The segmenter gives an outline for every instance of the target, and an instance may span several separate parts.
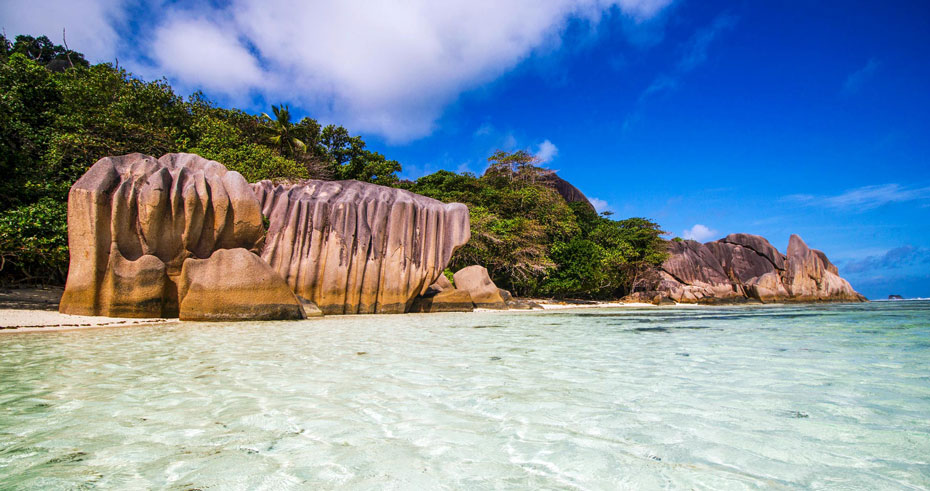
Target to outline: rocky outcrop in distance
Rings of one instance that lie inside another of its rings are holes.
[[[253,184],[253,189],[270,224],[261,257],[284,278],[297,295],[312,301],[326,314],[401,313],[408,311],[415,297],[422,294],[442,273],[455,251],[470,239],[469,213],[465,205],[456,203],[448,204],[403,190],[354,181],[327,181],[309,180],[295,184],[275,184],[269,181]]]
[[[540,174],[541,180],[547,186],[555,190],[567,203],[580,202],[584,203],[593,211],[595,211],[595,207],[579,189],[567,181],[558,176],[555,171],[547,169],[541,169]]]
[[[64,313],[121,317],[178,317],[195,320],[276,319],[300,318],[323,313],[403,313],[442,273],[455,250],[466,243],[470,234],[468,211],[463,204],[447,204],[406,191],[354,181],[308,181],[295,184],[249,183],[238,173],[194,154],[168,154],[158,159],[140,153],[100,159],[72,187],[69,196],[68,224],[71,259],[66,287],[59,308]]]
[[[549,169],[535,167],[536,177],[536,182],[542,184],[555,191],[568,203],[580,202],[585,204],[592,211],[596,211],[596,209],[586,196],[576,187],[569,182],[557,175],[556,171]],[[512,170],[498,168],[493,171],[508,173],[515,175]],[[489,168],[485,173],[491,172],[493,168]]]
[[[659,272],[660,280],[656,292],[638,292],[633,300],[647,300],[657,303],[667,299],[682,303],[734,303],[747,301],[772,302],[858,302],[867,300],[854,290],[848,282],[839,276],[838,271],[822,251],[810,249],[799,236],[792,234],[786,254],[782,254],[763,237],[747,234],[732,234],[722,239],[702,244],[695,241],[670,241],[669,246],[670,257],[662,264]]]

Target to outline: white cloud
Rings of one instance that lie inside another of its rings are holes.
[[[46,35],[56,44],[62,44],[62,29],[66,29],[68,45],[71,49],[83,53],[91,60],[113,62],[117,55],[117,49],[120,39],[117,30],[125,21],[127,0],[96,0],[90,1],[68,0],[48,0],[39,2],[34,0],[3,0],[0,4],[0,26],[5,30],[8,37],[13,38],[20,34],[36,36]]]
[[[201,19],[188,19],[180,18],[165,23],[154,32],[151,57],[167,77],[183,77],[188,84],[228,94],[239,94],[241,100],[249,89],[265,82],[274,83],[274,78],[262,73],[257,60],[229,29],[225,29],[213,22]]]
[[[868,60],[865,66],[850,74],[846,79],[843,86],[842,94],[847,95],[851,95],[858,92],[861,88],[875,73],[879,69],[880,63],[875,59],[873,58]]]
[[[484,123],[474,132],[473,136],[478,137],[490,135],[494,132],[494,126],[489,123]]]
[[[703,242],[712,239],[718,235],[718,232],[702,224],[696,224],[689,229],[684,230],[682,237],[685,239],[694,240],[699,242]]]
[[[822,206],[839,210],[867,211],[887,204],[917,201],[930,200],[930,187],[908,188],[895,183],[880,185],[870,185],[848,190],[838,195],[832,196],[818,196],[807,194],[796,194],[785,196],[782,200],[813,206]]]
[[[429,135],[445,107],[462,93],[501,76],[538,50],[560,46],[562,33],[571,19],[582,19],[594,27],[607,12],[616,9],[630,22],[644,25],[674,0],[517,0],[502,2],[495,0],[412,0],[401,2],[266,0],[236,0],[211,6],[213,2],[175,3],[153,1],[132,4],[134,10],[148,10],[150,18],[140,19],[151,33],[132,36],[138,44],[131,56],[121,56],[121,63],[138,72],[152,75],[171,74],[171,82],[184,89],[205,88],[213,95],[238,100],[253,92],[269,102],[290,103],[326,120],[336,120],[356,131],[377,133],[397,142]],[[111,60],[121,37],[117,35],[128,7],[127,0],[57,0],[53,2],[6,1],[2,5],[0,15],[8,30],[27,32],[60,32],[60,25],[69,22],[69,43],[95,60]]]
[[[500,145],[501,149],[508,151],[512,151],[516,148],[518,143],[516,138],[512,133],[508,133],[501,139],[501,143]]]
[[[692,70],[706,61],[708,56],[707,52],[710,45],[722,32],[733,28],[736,24],[737,18],[727,13],[718,16],[711,25],[696,32],[687,44],[684,56],[680,59],[677,67],[680,72],[687,72]]]
[[[540,144],[535,156],[544,164],[549,162],[558,154],[558,150],[557,146],[553,144],[550,140],[546,139]]]
[[[613,211],[607,201],[594,197],[589,197],[588,200],[594,207],[597,212],[600,213],[604,211]]]

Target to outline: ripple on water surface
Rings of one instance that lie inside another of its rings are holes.
[[[886,302],[858,305],[660,309],[613,309],[524,313],[488,313],[337,317],[301,322],[171,325],[0,336],[0,489],[146,488],[207,489],[400,488],[541,488],[620,489],[679,488],[924,488],[930,486],[930,302]]]

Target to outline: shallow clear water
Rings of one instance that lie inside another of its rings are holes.
[[[333,317],[301,322],[169,325],[0,336],[0,489],[148,488],[187,489],[427,489],[444,488],[689,489],[792,488],[890,489],[930,487],[930,302],[879,302],[861,305],[585,310],[532,313],[495,313]]]

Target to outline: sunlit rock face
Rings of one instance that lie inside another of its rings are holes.
[[[444,203],[403,190],[355,181],[325,181],[310,180],[295,184],[275,184],[266,180],[252,185],[269,225],[261,257],[283,277],[296,294],[313,302],[326,314],[401,313],[409,310],[415,297],[424,293],[441,274],[455,250],[466,243],[470,237],[469,215],[466,205]]]
[[[672,298],[679,302],[695,302],[707,299],[720,299],[739,298],[743,297],[743,293],[731,282],[710,248],[698,242],[689,240],[678,242],[674,241],[669,243],[669,257],[662,266],[660,274],[660,289],[668,292]]]
[[[837,268],[827,258],[823,252],[810,249],[797,234],[791,236],[787,255],[782,254],[763,237],[747,234],[732,234],[720,240],[703,244],[693,241],[674,241],[669,243],[670,256],[661,267],[658,291],[676,302],[696,303],[736,302],[750,300],[772,302],[865,301],[864,297],[856,292],[847,281],[839,277]]]
[[[850,284],[837,274],[837,268],[828,260],[823,252],[810,249],[798,235],[792,235],[789,242],[787,260],[787,271],[785,277],[785,283],[794,300],[801,301],[841,300],[846,301],[860,301],[864,299],[861,295],[854,291]]]
[[[282,278],[258,256],[244,249],[221,249],[216,251],[207,259],[188,259],[184,262],[178,284],[179,316],[180,320],[213,321],[301,319],[305,317],[301,304]]]
[[[100,159],[70,189],[68,207],[68,230],[71,259],[66,287],[60,306],[61,313],[123,317],[174,317],[178,315],[177,280],[185,260],[209,258],[215,250],[240,248],[256,252],[260,251],[263,239],[263,226],[259,203],[250,186],[239,173],[227,170],[223,165],[192,154],[168,154],[158,159],[140,153]]]
[[[506,303],[500,292],[500,290],[492,281],[486,268],[479,265],[473,265],[464,268],[456,272],[453,276],[456,288],[468,292],[472,299],[476,307],[482,308],[502,310],[507,308]]]

